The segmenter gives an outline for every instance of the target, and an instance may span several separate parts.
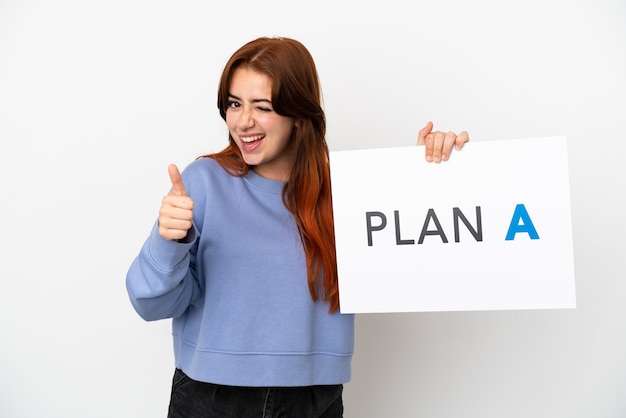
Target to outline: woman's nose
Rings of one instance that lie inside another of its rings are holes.
[[[244,107],[240,115],[239,124],[241,129],[244,130],[249,128],[253,126],[254,124],[254,109],[251,107],[246,108]]]

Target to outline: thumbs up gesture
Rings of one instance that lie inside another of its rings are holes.
[[[193,212],[194,202],[187,194],[181,175],[176,165],[172,164],[168,167],[168,171],[172,186],[170,193],[163,198],[161,207],[159,213],[159,234],[164,238],[170,240],[176,240],[186,238],[188,231],[192,226]]]

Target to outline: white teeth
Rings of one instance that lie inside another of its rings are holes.
[[[257,136],[242,138],[241,138],[243,142],[248,143],[250,143],[261,139],[265,136],[263,135],[257,135]]]

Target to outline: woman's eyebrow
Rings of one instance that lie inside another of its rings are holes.
[[[270,104],[272,103],[271,100],[265,99],[254,99],[250,102],[253,103],[266,103]],[[229,93],[228,96],[228,98],[243,102],[244,101],[240,98],[234,95]]]

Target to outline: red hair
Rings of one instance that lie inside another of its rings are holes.
[[[306,257],[309,292],[314,300],[320,299],[319,290],[323,292],[321,298],[329,303],[329,312],[336,312],[339,307],[338,285],[330,179],[329,152],[325,137],[326,133],[326,122],[321,103],[321,90],[318,75],[312,56],[300,42],[286,38],[260,38],[246,44],[234,53],[225,66],[219,83],[217,105],[221,116],[225,121],[231,79],[234,70],[243,66],[268,76],[272,81],[272,106],[278,114],[292,118],[296,121],[290,141],[290,146],[295,158],[289,178],[284,187],[282,199],[286,207],[293,215],[300,234]],[[249,171],[233,138],[229,133],[229,145],[222,151],[206,156],[214,159],[231,175],[242,176]]]

